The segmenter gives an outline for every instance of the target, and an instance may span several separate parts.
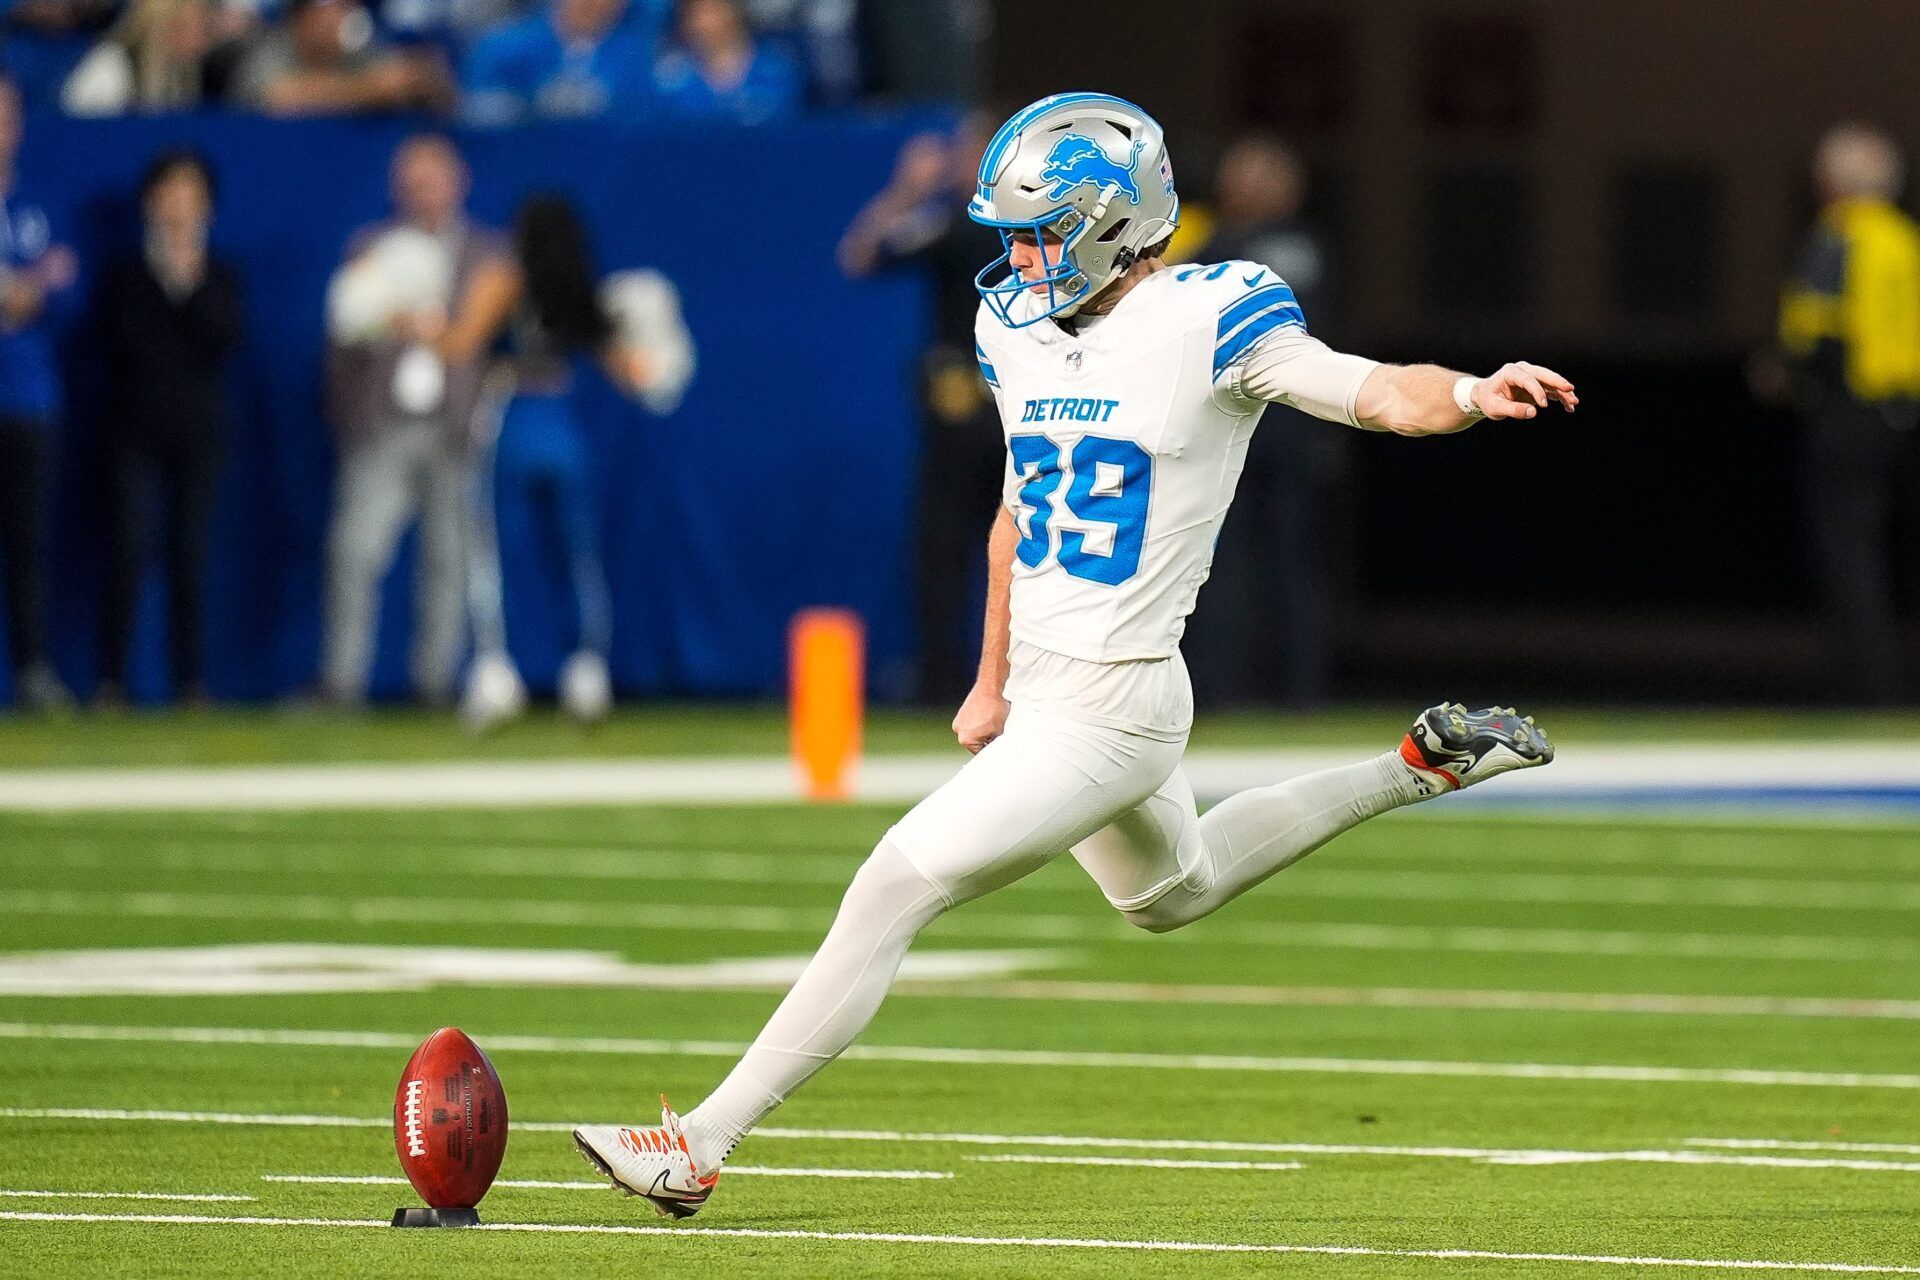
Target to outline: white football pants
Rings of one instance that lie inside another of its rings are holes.
[[[856,874],[825,942],[741,1061],[708,1100],[684,1118],[696,1165],[712,1168],[762,1117],[853,1041],[875,1014],[915,935],[944,911],[1025,877],[1067,849],[1129,922],[1158,933],[1198,920],[1356,824],[1431,793],[1397,752],[1238,794],[1200,816],[1179,761],[1186,745],[1015,707],[1003,734],[893,827]]]

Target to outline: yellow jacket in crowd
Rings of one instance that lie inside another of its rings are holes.
[[[1789,354],[1829,375],[1820,380],[1864,403],[1920,398],[1920,226],[1894,205],[1881,200],[1851,199],[1829,205],[1811,233],[1799,269],[1783,294],[1779,336]]]

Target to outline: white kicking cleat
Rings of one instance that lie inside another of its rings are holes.
[[[1471,712],[1459,704],[1443,704],[1422,713],[1400,746],[1401,759],[1441,790],[1457,790],[1505,772],[1550,763],[1555,756],[1552,745],[1530,716],[1521,716],[1513,708],[1490,708]]]
[[[689,1218],[703,1206],[718,1181],[720,1170],[703,1175],[695,1168],[679,1118],[662,1097],[662,1122],[659,1127],[583,1126],[573,1130],[573,1142],[583,1157],[625,1194],[645,1198],[663,1217]]]

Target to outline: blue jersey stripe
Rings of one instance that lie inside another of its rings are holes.
[[[1281,303],[1297,305],[1297,300],[1289,285],[1280,282],[1257,289],[1239,299],[1221,315],[1216,332],[1217,341],[1224,342],[1239,325],[1272,306]]]
[[[980,344],[976,341],[976,357],[983,376],[989,385],[998,388],[997,374]]]
[[[1304,316],[1298,307],[1290,302],[1283,302],[1262,313],[1244,326],[1232,337],[1218,346],[1215,353],[1213,371],[1216,377],[1252,345],[1275,329],[1289,325],[1305,326]]]

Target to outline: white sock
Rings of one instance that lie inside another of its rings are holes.
[[[744,1134],[859,1035],[877,1011],[915,935],[949,906],[944,896],[897,848],[883,840],[853,879],[827,938],[742,1059],[707,1099],[683,1118],[694,1165],[703,1171],[718,1167]]]
[[[1148,906],[1126,913],[1136,922],[1156,931],[1175,928],[1201,918],[1360,822],[1435,794],[1433,787],[1394,751],[1357,764],[1314,773],[1272,786],[1241,792],[1209,810],[1197,823],[1203,846],[1203,865],[1188,869],[1187,880]]]

